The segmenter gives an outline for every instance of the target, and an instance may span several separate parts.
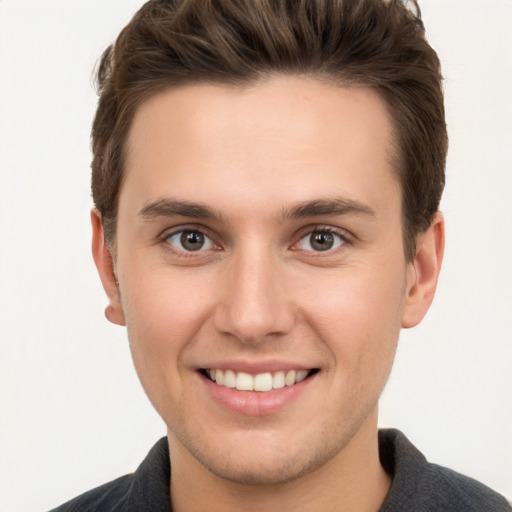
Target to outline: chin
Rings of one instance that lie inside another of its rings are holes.
[[[271,460],[249,460],[245,463],[239,460],[235,463],[232,461],[215,461],[211,463],[205,461],[204,465],[208,470],[216,476],[223,479],[237,484],[254,486],[271,485],[282,485],[297,479],[313,471],[323,465],[323,460],[306,460],[298,457],[293,460],[284,460],[280,457],[275,457]]]
[[[254,486],[269,485],[281,485],[298,479],[313,472],[326,464],[338,454],[347,441],[343,439],[328,436],[322,436],[322,443],[313,443],[281,440],[277,444],[275,439],[266,439],[255,436],[250,443],[233,443],[229,449],[217,446],[211,450],[200,449],[196,444],[187,446],[189,451],[199,463],[217,477],[237,484]]]

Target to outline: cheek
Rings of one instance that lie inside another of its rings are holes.
[[[209,294],[198,294],[196,286],[192,286],[189,279],[181,279],[176,276],[172,277],[163,272],[157,272],[146,275],[132,275],[123,282],[124,286],[121,290],[123,308],[125,315],[130,347],[135,368],[145,392],[155,408],[169,425],[175,418],[173,412],[185,406],[183,402],[185,396],[184,377],[186,373],[183,360],[189,345],[193,345],[204,323],[208,308],[203,299]]]
[[[157,366],[162,364],[179,366],[181,353],[197,335],[208,315],[209,307],[207,303],[208,292],[203,287],[202,294],[198,292],[199,280],[180,275],[172,275],[163,268],[161,272],[149,272],[145,275],[131,275],[125,282],[125,287],[121,290],[122,300],[131,346],[135,361],[149,360]]]
[[[322,287],[319,294],[318,282],[308,290],[304,288],[304,303],[309,305],[302,310],[307,323],[315,330],[321,340],[331,352],[335,366],[344,368],[344,373],[360,371],[365,373],[388,372],[393,359],[400,330],[403,304],[403,276],[390,269],[389,273],[377,277],[366,271],[340,272],[330,280],[330,285]],[[310,297],[306,303],[306,296]]]

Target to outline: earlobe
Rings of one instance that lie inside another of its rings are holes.
[[[105,310],[105,316],[111,322],[118,325],[125,325],[125,321],[120,298],[118,284],[111,255],[106,244],[105,240],[103,227],[101,221],[101,215],[97,209],[91,209],[92,238],[92,251],[95,264],[108,299],[109,303]]]
[[[402,328],[408,328],[413,327],[419,323],[426,314],[432,302],[436,289],[444,252],[445,238],[445,227],[442,212],[437,212],[429,228],[417,237],[416,253],[413,261],[409,263],[406,294],[402,319]]]

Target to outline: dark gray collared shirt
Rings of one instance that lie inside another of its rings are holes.
[[[379,431],[379,451],[382,465],[393,478],[391,489],[384,503],[378,512],[512,512],[511,508],[503,497],[477,481],[443,467],[429,463],[401,432],[391,429]],[[171,512],[169,487],[171,474],[167,438],[162,438],[151,450],[136,472],[122,477],[88,492],[56,508],[51,512]]]

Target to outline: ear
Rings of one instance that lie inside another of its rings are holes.
[[[444,252],[445,238],[445,226],[442,212],[437,212],[429,228],[418,236],[416,242],[416,253],[413,261],[409,263],[407,275],[407,287],[401,327],[407,328],[414,327],[424,318],[433,300],[441,267]]]
[[[111,255],[105,241],[104,232],[101,220],[101,215],[97,209],[91,209],[92,238],[92,251],[95,264],[108,299],[109,303],[105,310],[105,316],[111,322],[118,325],[125,325],[125,320],[120,300],[119,287],[117,280]]]

